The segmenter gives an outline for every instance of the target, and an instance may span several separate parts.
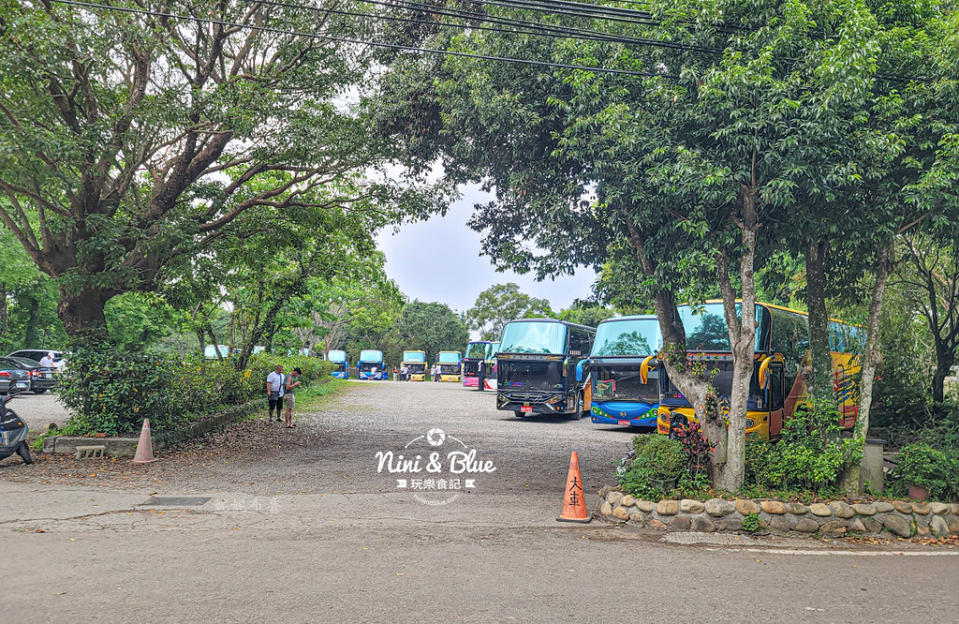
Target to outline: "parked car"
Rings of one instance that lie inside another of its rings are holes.
[[[35,360],[23,357],[0,357],[0,366],[11,364],[19,366],[29,371],[31,382],[31,391],[37,394],[41,394],[56,386],[57,382],[57,369],[53,367],[45,367]]]
[[[22,349],[6,355],[6,357],[16,357],[25,358],[39,362],[49,353],[53,353],[54,365],[58,371],[62,371],[67,364],[62,351],[47,349]]]
[[[16,394],[28,391],[31,386],[31,378],[28,370],[17,366],[0,363],[0,394]]]

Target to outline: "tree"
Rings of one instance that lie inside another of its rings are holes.
[[[952,231],[938,241],[928,236],[904,236],[904,261],[897,272],[899,282],[912,310],[920,312],[928,327],[933,343],[932,348],[935,364],[929,383],[933,402],[941,403],[944,398],[944,380],[949,376],[956,361],[956,351],[959,346],[959,239]]]
[[[405,305],[392,330],[400,349],[413,349],[426,351],[428,361],[435,361],[438,351],[449,350],[463,352],[469,339],[466,327],[458,315],[446,304],[435,302],[421,302],[415,300]]]
[[[600,268],[613,258],[632,271],[659,318],[665,346],[664,366],[694,407],[713,445],[713,481],[733,491],[742,484],[745,418],[749,380],[754,375],[755,273],[791,226],[781,215],[803,210],[803,201],[833,176],[835,186],[851,184],[855,173],[840,167],[846,133],[863,125],[861,112],[874,78],[874,19],[862,4],[840,0],[816,6],[772,0],[756,4],[652,2],[649,10],[663,21],[653,24],[633,22],[591,23],[608,38],[568,38],[561,42],[486,33],[457,36],[451,44],[456,51],[596,64],[646,76],[481,64],[459,58],[445,62],[446,80],[430,79],[440,97],[425,100],[441,108],[440,120],[446,125],[435,143],[453,180],[478,179],[497,191],[495,201],[479,207],[471,225],[486,234],[484,250],[501,267],[536,271],[538,276],[558,274],[584,263]],[[734,361],[728,416],[720,412],[715,389],[688,359],[676,301],[700,301],[712,291],[721,295]],[[412,133],[423,139],[423,124],[417,121]],[[512,9],[485,10],[512,17]]]
[[[533,297],[521,292],[517,284],[511,283],[493,285],[479,294],[472,307],[466,313],[466,323],[470,330],[479,332],[481,340],[498,340],[507,321],[515,319],[550,317],[554,316],[548,300]]]
[[[142,2],[125,9],[73,7],[46,1],[3,0],[0,46],[0,222],[14,234],[41,271],[59,280],[59,314],[69,335],[105,335],[104,307],[111,297],[125,291],[156,291],[167,271],[207,252],[241,215],[252,214],[262,225],[271,223],[285,210],[299,208],[321,211],[373,198],[394,220],[435,209],[444,200],[426,194],[411,176],[401,184],[377,179],[374,172],[401,152],[379,135],[369,132],[369,111],[376,108],[369,73],[374,57],[369,49],[339,42],[329,36],[350,36],[363,22],[333,10],[334,3],[318,2],[311,11],[257,1]],[[360,84],[356,106],[344,101],[342,93]],[[310,201],[309,192],[321,186],[327,189],[321,202]]]

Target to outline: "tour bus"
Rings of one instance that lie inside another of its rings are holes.
[[[346,352],[342,350],[330,350],[327,354],[327,359],[338,367],[330,374],[334,377],[342,379],[349,379],[349,363],[347,357]]]
[[[565,415],[578,420],[587,409],[585,392],[588,385],[588,359],[595,333],[594,328],[552,319],[522,319],[508,322],[504,328],[496,359],[497,375],[497,408],[514,412],[518,418],[536,414]]]
[[[478,382],[477,386],[479,391],[491,390],[495,391],[497,387],[496,374],[496,356],[499,350],[500,341],[492,341],[487,346],[485,360],[480,365]]]
[[[446,382],[460,382],[461,376],[461,366],[462,356],[460,352],[456,351],[440,351],[437,355],[436,365],[439,370],[439,381]]]
[[[590,356],[591,397],[590,404],[591,419],[593,423],[646,428],[657,428],[657,414],[660,390],[656,356],[661,346],[661,335],[656,315],[643,315],[606,319],[598,325]]]
[[[754,368],[749,387],[746,434],[762,438],[778,438],[784,424],[807,399],[808,395],[803,372],[809,365],[808,319],[805,313],[766,303],[757,303]],[[686,333],[687,352],[696,360],[703,361],[709,369],[717,371],[712,382],[719,392],[722,409],[728,412],[732,378],[732,356],[722,302],[711,301],[699,307],[679,306],[678,311]],[[858,410],[858,378],[861,367],[861,337],[858,327],[833,319],[828,322],[834,388],[837,392],[837,405],[844,429],[854,426]],[[675,425],[695,420],[693,409],[665,372],[660,370],[660,402],[657,425],[659,433],[668,434]]]
[[[382,351],[370,349],[366,349],[361,351],[358,361],[358,375],[359,379],[374,380],[386,380],[388,377]]]
[[[426,373],[426,353],[423,351],[404,351],[402,356],[401,371],[404,366],[407,368],[408,380],[413,381],[425,381]]]
[[[462,385],[465,387],[478,387],[480,369],[483,365],[486,359],[487,349],[491,341],[471,341],[467,345],[462,364]]]

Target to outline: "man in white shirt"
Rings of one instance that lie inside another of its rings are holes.
[[[269,403],[268,419],[272,423],[274,408],[276,412],[276,421],[280,423],[282,415],[285,378],[282,372],[283,368],[282,365],[277,365],[276,369],[268,375],[266,382],[266,390]]]
[[[55,368],[54,356],[53,352],[48,352],[45,356],[41,358],[39,362],[41,366],[49,368]]]

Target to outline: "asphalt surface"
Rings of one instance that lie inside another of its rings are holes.
[[[358,383],[288,430],[262,420],[245,422],[204,442],[164,454],[156,464],[143,465],[107,460],[40,459],[31,467],[10,459],[0,461],[0,548],[8,569],[0,588],[0,621],[19,622],[142,620],[152,622],[656,622],[667,621],[748,622],[771,618],[787,622],[954,621],[959,605],[959,558],[954,550],[901,544],[872,547],[801,539],[706,536],[706,545],[687,546],[664,543],[661,535],[601,524],[575,525],[557,523],[570,451],[578,451],[590,509],[628,447],[630,431],[561,419],[522,420],[493,409],[493,396],[447,384]],[[378,471],[377,453],[412,454],[475,448],[478,461],[491,461],[495,471],[448,476],[476,479],[471,490],[415,492],[397,488],[397,476]],[[155,495],[196,495],[210,498],[200,506],[145,506]],[[437,427],[447,434],[444,443],[434,448],[420,436]]]

